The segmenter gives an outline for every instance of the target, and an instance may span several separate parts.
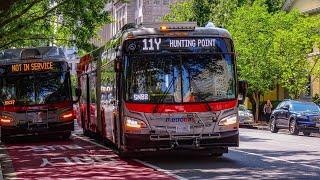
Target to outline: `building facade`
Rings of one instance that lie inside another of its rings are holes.
[[[109,12],[113,19],[113,23],[105,25],[102,29],[98,34],[98,38],[94,39],[93,42],[98,48],[103,45],[115,35],[125,24],[130,23],[135,23],[139,24],[145,22],[160,22],[165,14],[169,13],[170,9],[170,5],[181,2],[185,0],[130,0],[126,3],[123,3],[118,0],[115,0],[105,5],[105,10]]]

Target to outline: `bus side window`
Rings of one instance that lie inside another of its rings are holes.
[[[82,94],[80,98],[81,98],[80,101],[82,103],[87,103],[87,76],[84,75],[79,78],[81,79],[80,82],[81,83],[80,85],[81,87],[80,86],[82,93]]]
[[[96,103],[96,98],[97,100],[96,95],[96,73],[93,73],[89,75],[89,89],[90,103]]]
[[[101,99],[102,103],[106,103],[109,104],[116,99],[116,97],[115,90],[116,92],[115,85],[115,74],[114,69],[113,62],[103,66],[101,74]]]

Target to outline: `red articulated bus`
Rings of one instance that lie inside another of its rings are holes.
[[[78,80],[82,95],[79,102],[81,122],[85,134],[104,139],[113,143],[122,155],[127,155],[133,153],[151,151],[170,151],[181,150],[208,151],[217,157],[228,152],[228,147],[235,147],[239,145],[238,114],[238,95],[245,95],[247,85],[245,81],[240,81],[238,86],[235,55],[232,38],[226,29],[217,28],[210,24],[205,27],[196,27],[196,23],[162,23],[160,24],[144,24],[140,25],[128,24],[110,41],[104,46],[82,57],[78,69]]]
[[[9,49],[0,52],[0,113],[1,139],[4,140],[9,137],[19,136],[23,136],[31,134],[55,134],[68,139],[74,127],[73,123],[75,116],[73,109],[73,105],[69,67],[63,52],[61,48],[55,47],[39,47],[35,48]]]

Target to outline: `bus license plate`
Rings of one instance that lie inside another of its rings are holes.
[[[176,126],[176,132],[179,133],[189,133],[190,131],[190,125],[181,124],[181,125]]]
[[[32,113],[28,114],[28,118],[32,120],[33,123],[42,123],[43,121],[41,117],[40,118],[40,113],[33,113],[31,114]]]

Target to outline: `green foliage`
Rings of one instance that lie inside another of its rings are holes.
[[[209,21],[213,21],[216,26],[225,27],[232,18],[234,13],[238,7],[242,7],[244,5],[252,5],[255,1],[261,2],[261,0],[188,0],[183,2],[177,3],[170,6],[171,10],[169,14],[167,14],[164,18],[165,21],[173,22],[190,21],[194,21],[198,22],[198,25],[203,26]],[[285,1],[286,0],[266,0],[262,2],[266,5],[268,12],[275,12],[280,11]]]
[[[320,27],[320,22],[316,19],[312,17],[307,17],[303,15],[297,11],[293,11],[288,13],[279,12],[273,16],[273,24],[272,24],[275,28],[273,36],[274,38],[272,46],[270,49],[269,57],[273,62],[276,66],[276,71],[275,75],[277,76],[278,82],[281,86],[287,89],[291,98],[299,98],[300,95],[306,92],[307,88],[306,84],[307,84],[309,75],[313,74],[318,70],[314,67],[320,66],[317,63],[313,64],[312,61],[308,60],[308,54],[312,52],[312,48],[314,44],[317,40],[319,36],[315,30]]]
[[[104,11],[104,6],[110,0],[97,0],[93,1],[89,0],[26,0],[22,1],[10,1],[8,6],[0,11],[0,49],[13,47],[34,46],[54,44],[59,45],[75,45],[80,49],[88,51],[94,48],[90,41],[102,25],[111,22],[111,18],[108,13]]]
[[[252,5],[245,5],[239,8],[235,13],[232,19],[229,23],[227,28],[233,36],[234,41],[235,45],[238,55],[238,66],[240,73],[241,79],[245,79],[250,83],[249,89],[249,93],[255,92],[260,94],[264,94],[267,91],[274,87],[275,82],[274,73],[274,69],[275,64],[268,57],[269,49],[272,43],[272,33],[273,29],[269,26],[270,22],[271,16],[268,12],[267,6],[259,3],[260,2],[256,2]]]
[[[170,5],[171,13],[164,16],[163,19],[164,21],[171,22],[179,22],[190,21],[194,21],[194,13],[192,8],[193,0],[188,0],[183,2]]]
[[[77,79],[76,75],[72,75],[70,76],[71,82],[72,94],[75,95],[75,90],[77,86],[78,88]]]

